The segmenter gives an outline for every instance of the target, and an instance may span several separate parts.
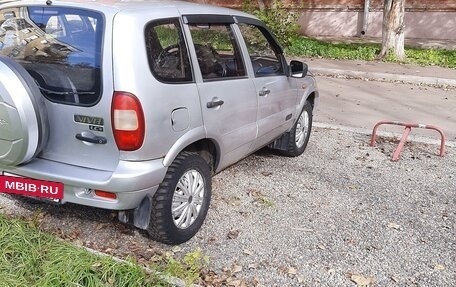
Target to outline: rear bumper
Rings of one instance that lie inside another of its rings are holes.
[[[135,162],[129,161],[120,161],[117,167],[114,171],[105,171],[70,165],[37,158],[29,163],[22,166],[12,167],[0,166],[0,175],[4,172],[31,178],[49,181],[60,182],[64,184],[64,196],[62,203],[70,202],[72,203],[114,210],[124,210],[136,208],[145,196],[154,194],[166,174],[167,168],[163,166],[163,159],[159,159],[148,161]],[[95,195],[94,190],[101,190],[116,193],[116,199],[109,199],[101,197]]]

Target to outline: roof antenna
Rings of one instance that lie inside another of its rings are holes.
[[[52,0],[47,0],[46,3],[46,5],[50,6],[51,4],[52,6]]]

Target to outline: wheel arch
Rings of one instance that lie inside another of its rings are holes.
[[[304,102],[305,103],[305,101],[309,101],[313,109],[315,108],[317,95],[316,96],[316,91],[313,91],[313,92],[309,94],[307,98],[306,98]],[[303,107],[304,105],[304,104],[302,105]]]
[[[208,138],[204,138],[189,145],[182,151],[196,152],[207,162],[210,168],[212,173],[214,173],[218,166],[220,161],[220,148],[214,140]]]
[[[199,127],[188,132],[177,141],[175,143],[170,149],[163,160],[163,164],[165,167],[169,167],[178,155],[180,153],[183,151],[188,151],[195,152],[201,155],[208,163],[211,170],[213,173],[215,171],[220,162],[221,149],[219,145],[215,139],[211,139],[206,137],[206,133],[204,127]]]

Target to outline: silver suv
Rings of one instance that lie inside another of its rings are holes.
[[[178,244],[186,241],[196,234],[206,217],[211,197],[211,176],[263,147],[268,146],[287,156],[299,156],[308,143],[312,122],[312,112],[318,101],[315,79],[307,74],[307,65],[298,61],[286,62],[282,48],[262,22],[250,15],[229,9],[176,1],[42,1],[10,1],[0,7],[0,191],[10,193],[119,211],[121,221],[148,231],[152,239],[169,244]]]

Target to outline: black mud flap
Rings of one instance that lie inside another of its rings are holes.
[[[130,210],[119,211],[118,216],[118,220],[126,224],[132,225],[140,229],[146,229],[149,224],[152,206],[152,199],[150,196],[146,196],[138,207],[134,209]]]
[[[288,145],[290,137],[290,133],[288,132],[286,132],[279,138],[275,140],[275,141],[268,145],[268,147],[272,149],[277,150],[287,151],[288,149]]]

